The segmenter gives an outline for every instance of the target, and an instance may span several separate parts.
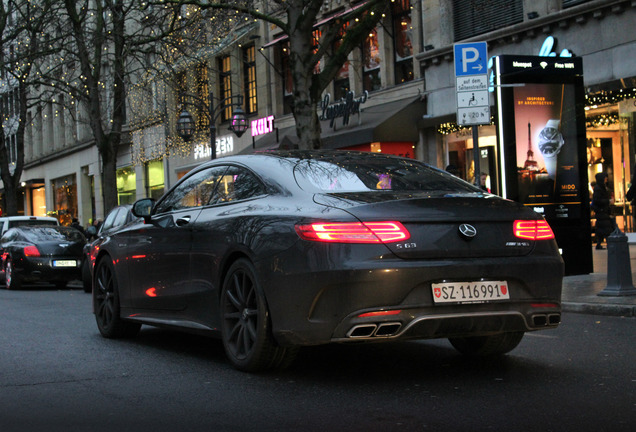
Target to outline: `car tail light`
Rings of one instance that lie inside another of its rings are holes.
[[[554,234],[548,223],[544,220],[516,220],[514,223],[514,234],[517,238],[532,240],[543,240],[554,239]]]
[[[32,246],[26,246],[23,251],[25,256],[28,257],[39,257],[40,255],[40,253],[36,246]]]
[[[343,222],[329,223],[321,222],[299,225],[296,226],[296,230],[300,237],[305,240],[326,242],[347,243],[386,243],[406,240],[410,238],[410,234],[406,228],[399,222],[391,221],[385,221],[381,222]]]

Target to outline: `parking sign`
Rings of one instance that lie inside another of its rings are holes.
[[[487,70],[488,56],[486,42],[473,42],[454,45],[457,105],[457,123],[461,125],[477,125],[490,123],[490,113]]]

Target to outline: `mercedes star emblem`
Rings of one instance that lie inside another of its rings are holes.
[[[462,236],[467,239],[471,239],[475,237],[477,233],[477,231],[473,225],[467,224],[464,223],[459,226],[459,231]]]

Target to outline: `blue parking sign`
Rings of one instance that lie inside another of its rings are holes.
[[[462,43],[454,45],[455,71],[456,77],[470,75],[487,74],[487,65],[488,61],[487,46],[487,42],[473,42],[471,43]]]

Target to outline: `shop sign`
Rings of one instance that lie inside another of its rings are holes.
[[[552,36],[547,36],[542,45],[538,55],[544,57],[555,57],[557,56],[556,52],[551,51],[555,47],[557,43],[557,39]],[[559,55],[559,57],[572,57],[573,53],[567,49],[563,49]]]
[[[274,131],[274,116],[270,114],[270,116],[254,120],[251,123],[251,129],[253,137],[266,134]]]
[[[216,155],[218,156],[228,154],[233,152],[234,148],[232,135],[225,135],[227,136],[220,137],[216,139]],[[194,146],[194,160],[203,159],[209,159],[211,156],[211,151],[209,143],[201,143]]]
[[[345,126],[349,124],[349,119],[352,114],[356,114],[360,115],[360,105],[365,103],[368,98],[368,91],[365,91],[359,98],[354,98],[354,92],[349,91],[346,96],[346,97],[331,105],[329,105],[330,99],[330,95],[326,94],[321,104],[322,112],[320,116],[320,120],[330,120],[329,126],[335,130],[335,119],[342,117],[342,125]]]

